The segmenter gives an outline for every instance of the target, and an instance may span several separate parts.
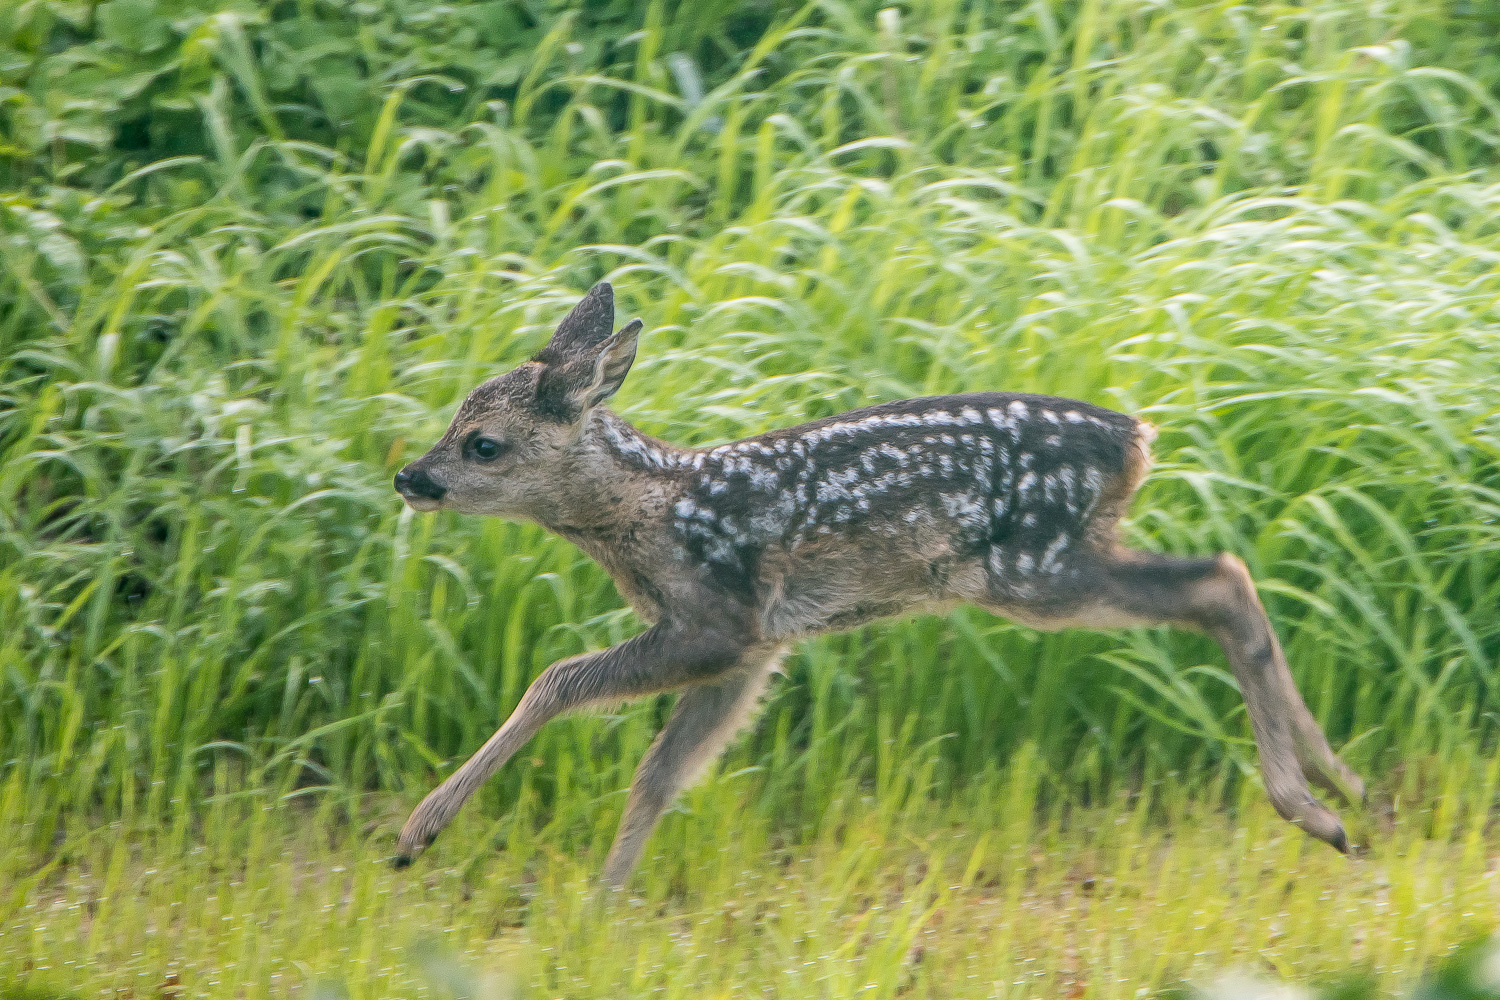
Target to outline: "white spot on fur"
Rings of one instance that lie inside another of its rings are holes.
[[[945,493],[940,496],[944,511],[948,518],[968,526],[974,526],[983,522],[985,513],[984,508],[972,495]]]
[[[762,491],[774,490],[779,485],[779,478],[772,469],[761,466],[754,466],[750,472],[750,484],[756,489]]]
[[[1069,547],[1069,538],[1064,534],[1059,534],[1047,547],[1044,551],[1040,565],[1041,571],[1051,574],[1056,574],[1062,570],[1063,564],[1059,557]]]
[[[1056,474],[1061,485],[1065,505],[1070,514],[1077,514],[1077,505],[1074,498],[1076,486],[1076,475],[1073,467],[1064,465],[1060,467]]]
[[[899,467],[904,468],[910,460],[909,454],[905,451],[895,447],[887,442],[882,442],[879,448],[881,454],[897,463]]]

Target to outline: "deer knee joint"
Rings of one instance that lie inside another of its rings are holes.
[[[1241,589],[1253,594],[1255,589],[1253,579],[1245,562],[1237,556],[1231,553],[1221,553],[1215,558],[1217,574],[1237,589]]]
[[[1232,634],[1240,633],[1247,616],[1258,603],[1253,580],[1245,563],[1234,554],[1222,553],[1212,559],[1212,570],[1193,586],[1193,618],[1199,626],[1212,633],[1221,634],[1226,629]]]

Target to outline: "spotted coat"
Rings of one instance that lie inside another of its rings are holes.
[[[764,624],[778,637],[857,623],[919,603],[969,599],[1009,608],[1041,614],[1064,613],[1089,563],[1076,554],[1106,536],[1143,470],[1150,426],[1129,416],[1073,400],[1026,394],[976,393],[893,402],[707,449],[681,450],[653,442],[609,414],[601,429],[613,453],[630,467],[674,478],[676,498],[669,506],[670,534],[682,559],[702,570],[715,585],[761,607]]]

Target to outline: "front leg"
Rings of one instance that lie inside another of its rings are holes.
[[[672,800],[707,768],[749,718],[785,648],[749,648],[737,666],[717,678],[694,686],[680,694],[673,713],[638,767],[619,828],[603,870],[603,882],[614,889],[622,887],[657,822]]]
[[[666,691],[717,676],[737,663],[746,642],[740,630],[727,623],[701,620],[691,626],[663,622],[622,643],[604,650],[580,655],[552,664],[533,682],[510,717],[474,755],[424,799],[412,813],[399,835],[395,866],[404,867],[446,827],[472,793],[511,758],[552,717],[593,704],[616,702]]]

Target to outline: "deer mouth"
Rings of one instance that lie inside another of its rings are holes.
[[[402,494],[403,501],[416,512],[434,512],[440,510],[442,506],[441,501],[426,498],[407,494]]]
[[[433,479],[424,468],[414,465],[401,470],[396,474],[393,484],[395,489],[410,507],[420,512],[431,512],[439,509],[447,492],[447,488]]]

